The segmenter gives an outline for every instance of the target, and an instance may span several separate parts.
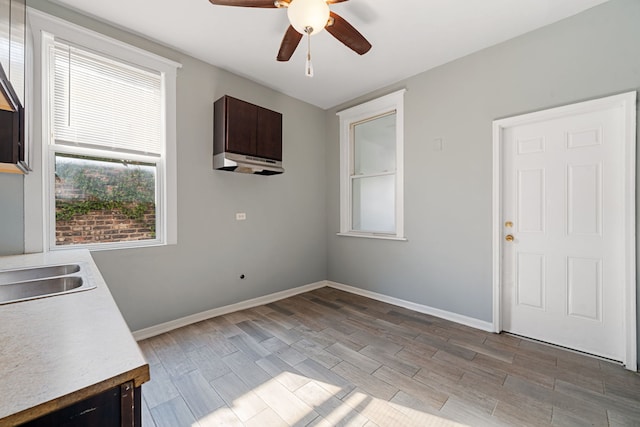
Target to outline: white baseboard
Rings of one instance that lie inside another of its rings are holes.
[[[494,332],[493,324],[488,322],[451,312],[412,302],[404,300],[378,293],[339,283],[327,281],[327,286],[344,291],[373,299],[379,301],[406,308],[418,312],[430,315],[478,329],[489,332]]]
[[[283,291],[252,299],[229,305],[205,311],[153,326],[132,332],[135,341],[140,341],[182,327],[215,317],[246,309],[270,303],[327,286],[325,281],[318,282]]]
[[[489,332],[494,332],[492,323],[420,304],[415,303],[378,293],[331,281],[320,281],[314,283],[283,291],[237,303],[205,311],[139,330],[133,332],[133,336],[136,341],[143,340],[182,327],[215,317],[250,308],[270,303],[324,287],[329,287],[405,308]]]

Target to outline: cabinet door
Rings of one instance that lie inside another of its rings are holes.
[[[0,62],[7,76],[9,76],[9,56],[10,34],[10,18],[11,0],[0,0]]]
[[[258,108],[257,119],[257,156],[282,161],[282,114],[263,108]]]
[[[142,426],[141,415],[141,387],[133,388],[132,383],[124,384],[87,398],[74,404],[62,408],[20,425],[24,427],[85,427],[89,426],[94,427],[138,427]]]
[[[26,11],[25,0],[11,0],[10,48],[9,53],[10,55],[9,78],[14,89],[23,106],[25,103],[25,27],[25,13]]]
[[[257,113],[258,107],[254,105],[231,97],[227,97],[226,124],[227,135],[226,142],[226,150],[230,152],[248,155],[256,155],[256,129]]]

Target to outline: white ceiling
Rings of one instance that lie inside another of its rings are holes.
[[[355,26],[374,46],[364,57],[357,55],[324,31],[311,38],[315,77],[304,77],[305,38],[301,43],[289,62],[277,62],[275,58],[288,23],[286,10],[219,6],[211,5],[208,0],[111,0],[107,1],[53,0],[58,3],[146,37],[291,96],[326,109],[377,89],[479,50],[565,18],[610,0],[353,0],[331,5],[331,9]]]

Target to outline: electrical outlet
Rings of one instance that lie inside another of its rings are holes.
[[[238,212],[240,213],[236,213],[235,216],[236,220],[240,221],[245,220],[246,220],[246,213],[242,212]]]

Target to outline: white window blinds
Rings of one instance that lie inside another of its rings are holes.
[[[51,45],[50,52],[53,81],[51,99],[53,111],[54,144],[75,145],[117,151],[158,155],[162,154],[163,105],[162,76],[158,73],[145,70],[57,41]]]

